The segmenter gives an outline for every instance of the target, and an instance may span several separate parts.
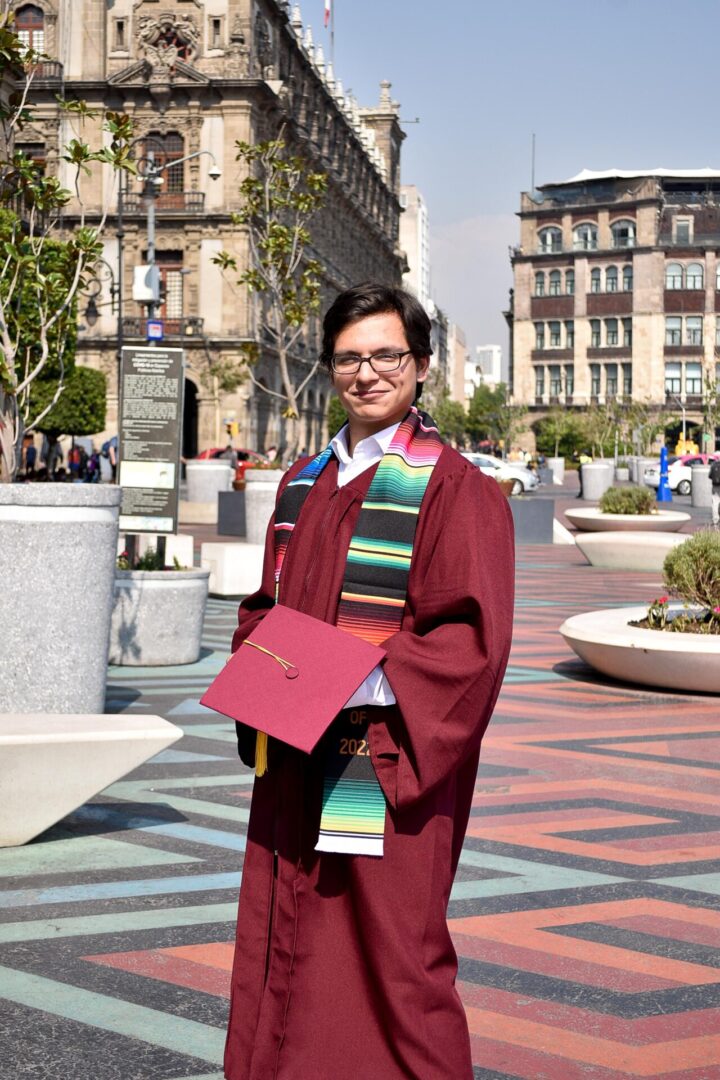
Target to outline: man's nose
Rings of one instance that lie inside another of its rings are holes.
[[[372,383],[377,380],[378,376],[371,363],[368,358],[364,358],[356,375],[356,381],[367,383]]]

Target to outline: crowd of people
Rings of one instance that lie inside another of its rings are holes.
[[[88,450],[83,443],[74,440],[66,453],[59,440],[44,436],[39,452],[33,436],[27,436],[23,442],[20,470],[20,477],[33,482],[73,482],[96,483],[102,480],[114,481],[116,477],[118,440],[116,436],[106,441],[98,451],[93,443]]]

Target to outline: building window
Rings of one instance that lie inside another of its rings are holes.
[[[181,319],[185,313],[184,307],[183,284],[184,280],[183,263],[183,252],[178,250],[169,250],[165,251],[157,251],[155,257],[159,268],[160,276],[161,305],[160,316],[166,319]]]
[[[575,250],[597,250],[597,242],[598,230],[595,224],[586,223],[577,226],[574,231],[573,236]]]
[[[716,290],[720,290],[720,259],[718,262],[716,272]]]
[[[612,241],[613,248],[627,248],[634,247],[636,238],[635,223],[629,220],[616,221],[611,225]]]
[[[178,132],[161,133],[157,132],[150,132],[145,147],[145,156],[152,154],[156,167],[164,167],[161,174],[165,181],[157,198],[157,206],[166,208],[175,207],[182,208],[182,195],[184,188],[184,163],[172,164],[184,157],[184,139]]]
[[[561,347],[561,325],[559,321],[549,321],[549,344],[551,348],[557,348]]]
[[[567,365],[565,368],[565,390],[566,400],[573,397],[574,392],[574,365]]]
[[[623,291],[633,291],[633,270],[632,266],[625,266],[622,271]]]
[[[613,318],[605,320],[606,342],[607,346],[614,346],[618,345],[618,321],[616,318]]]
[[[675,263],[671,263],[666,265],[665,278],[665,290],[677,290],[683,288],[683,267],[679,264]]]
[[[558,365],[551,365],[549,369],[549,390],[550,396],[556,398],[560,396],[562,390],[561,367]]]
[[[574,348],[575,341],[574,328],[574,321],[570,320],[565,322],[566,348],[570,349]]]
[[[545,276],[544,272],[536,272],[534,282],[535,296],[541,297],[545,295]]]
[[[539,231],[538,235],[539,243],[539,251],[542,253],[553,253],[562,251],[562,233],[560,228],[556,227],[547,227]]]
[[[690,363],[686,365],[685,374],[685,380],[686,394],[691,395],[698,396],[702,395],[702,365],[699,363]]]
[[[716,348],[720,348],[720,317],[716,317],[716,329],[715,342]]]
[[[686,271],[686,289],[704,289],[704,270],[702,265],[698,263],[692,263],[687,266]]]
[[[686,328],[685,339],[687,345],[702,345],[703,341],[703,316],[688,316],[686,319]]]
[[[591,332],[591,348],[599,348],[601,345],[601,325],[600,320],[590,320]]]
[[[127,27],[127,20],[123,18],[114,19],[114,37],[113,46],[116,51],[125,51],[127,48],[127,39],[126,35]]]
[[[690,219],[684,218],[675,218],[674,222],[675,242],[679,245],[687,245],[691,243],[692,223]]]
[[[575,275],[574,270],[568,269],[565,274],[565,290],[567,295],[573,295],[575,290]]]
[[[540,322],[534,324],[536,337],[535,348],[541,350],[545,348],[545,332],[544,323]]]
[[[222,34],[222,19],[217,17],[210,18],[210,47],[213,49],[219,49],[223,47]]]
[[[666,363],[665,368],[665,390],[666,394],[680,394],[681,388],[681,363]]]
[[[540,366],[535,369],[535,394],[536,398],[542,399],[544,395],[545,379],[545,374],[544,367]]]
[[[666,346],[674,346],[681,345],[682,341],[682,321],[681,317],[667,316],[665,320],[665,342]]]
[[[601,290],[601,269],[596,267],[591,270],[591,287],[590,289],[591,293],[599,293]]]
[[[622,371],[623,387],[622,391],[623,397],[626,399],[630,398],[632,394],[632,364],[622,364]]]
[[[15,22],[14,27],[18,38],[22,45],[37,52],[43,52],[45,47],[44,14],[40,8],[31,4],[18,8],[15,14]]]
[[[616,364],[611,364],[606,366],[606,397],[616,397],[618,392],[618,368]]]
[[[591,384],[591,397],[599,397],[601,390],[601,368],[599,364],[590,364]]]
[[[618,292],[618,272],[616,266],[611,266],[606,269],[605,280],[605,286],[606,292]]]
[[[549,295],[554,296],[560,295],[561,289],[561,273],[558,269],[549,273]]]
[[[623,326],[623,347],[632,347],[632,318],[629,317],[622,320]]]

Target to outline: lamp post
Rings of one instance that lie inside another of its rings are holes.
[[[681,410],[682,422],[682,432],[683,452],[685,452],[686,434],[686,409],[684,404],[679,396],[671,393],[669,396],[678,404]]]

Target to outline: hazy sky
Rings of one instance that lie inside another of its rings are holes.
[[[420,124],[406,123],[402,165],[403,182],[417,184],[428,204],[431,225],[433,294],[437,302],[465,329],[470,345],[497,341],[507,353],[507,330],[501,314],[511,281],[507,246],[517,242],[519,194],[531,186],[531,132],[536,132],[536,184],[567,178],[583,169],[720,166],[717,119],[719,0],[565,0],[443,0],[335,0],[335,73],[363,104],[377,103],[381,79],[391,79],[404,122],[419,118]],[[302,18],[328,53],[330,33],[323,30],[323,0],[301,0]]]

